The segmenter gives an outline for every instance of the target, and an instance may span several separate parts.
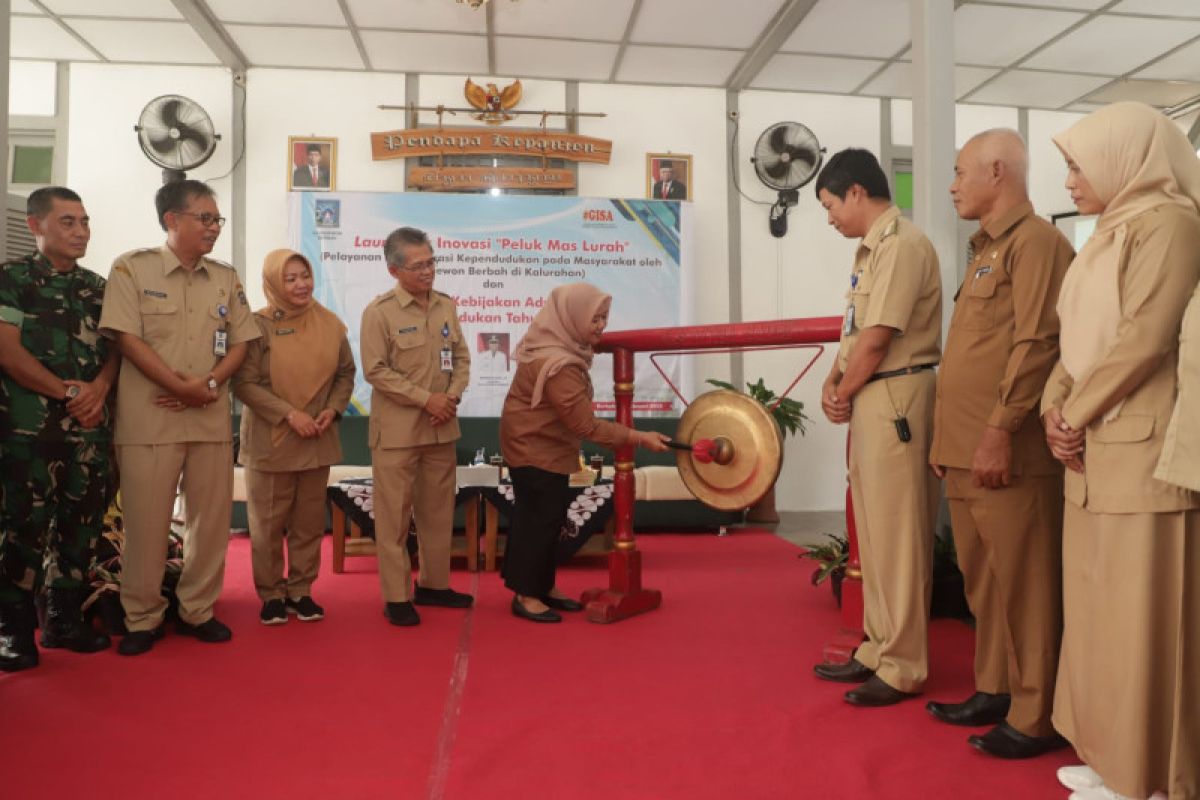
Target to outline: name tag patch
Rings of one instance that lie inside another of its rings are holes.
[[[144,295],[160,299],[167,299],[168,297],[167,293],[150,289],[144,289],[143,292]]]
[[[396,334],[402,334],[414,332],[418,330],[417,326],[413,325],[399,329]]]
[[[284,329],[276,329],[274,333],[278,336],[291,335],[297,332],[295,328],[286,328]]]

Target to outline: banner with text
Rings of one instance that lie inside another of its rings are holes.
[[[435,289],[454,297],[472,358],[470,385],[458,409],[461,416],[498,417],[516,365],[511,354],[552,288],[561,284],[586,280],[613,296],[609,330],[685,325],[683,296],[691,266],[690,203],[658,200],[402,193],[331,192],[290,194],[290,236],[293,248],[305,254],[315,266],[315,298],[345,321],[358,365],[361,312],[372,299],[396,286],[383,261],[383,244],[389,232],[403,225],[425,230],[439,259]],[[674,416],[677,410],[674,394],[646,356],[636,359],[635,410],[641,416]],[[598,411],[613,409],[612,358],[598,355],[591,371]],[[359,372],[349,413],[369,414],[370,386]],[[657,359],[673,384],[680,385],[678,357]]]

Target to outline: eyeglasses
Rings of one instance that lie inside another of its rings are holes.
[[[227,221],[225,217],[214,215],[207,212],[198,214],[194,212],[180,211],[174,213],[193,217],[197,219],[203,227],[208,227],[215,225],[219,228],[223,227]]]
[[[439,263],[444,259],[437,257],[433,257],[428,259],[411,263],[399,268],[409,273],[430,272],[435,272]]]

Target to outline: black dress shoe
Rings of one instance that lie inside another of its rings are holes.
[[[852,658],[847,664],[839,664],[821,663],[814,666],[813,671],[819,677],[825,680],[847,683],[861,683],[866,681],[874,675],[874,671]]]
[[[892,687],[876,675],[872,675],[863,685],[846,693],[843,698],[850,704],[867,707],[876,707],[892,705],[916,696],[917,694],[903,692]]]
[[[541,612],[534,612],[528,611],[515,597],[512,601],[511,608],[513,615],[521,618],[540,623],[561,623],[562,617],[554,611],[549,609]]]
[[[1062,736],[1056,733],[1048,736],[1035,737],[1024,734],[1005,722],[1001,722],[985,734],[969,736],[967,742],[981,752],[1001,758],[1014,759],[1032,758],[1060,748],[1066,747],[1068,743]]]
[[[177,634],[192,636],[206,643],[221,643],[228,642],[232,637],[232,630],[214,617],[210,618],[204,622],[196,625],[189,624],[181,620],[176,622],[175,627]]]
[[[419,605],[439,606],[453,608],[470,608],[473,603],[473,596],[461,593],[449,588],[441,589],[434,589],[422,587],[418,585],[415,589],[412,602]]]
[[[414,626],[420,623],[420,617],[411,602],[387,602],[385,605],[384,613],[389,622],[394,625],[401,626]]]
[[[992,694],[976,691],[970,698],[960,703],[941,703],[932,701],[926,704],[926,708],[934,718],[950,724],[968,726],[994,725],[1004,720],[1010,707],[1011,698],[1009,694]]]
[[[568,598],[559,598],[548,595],[540,598],[541,601],[550,608],[560,611],[571,612],[578,612],[584,610],[584,605],[578,601]]]
[[[155,642],[164,637],[164,628],[160,625],[154,629],[128,632],[122,639],[117,649],[120,655],[131,656],[143,654],[151,650]]]

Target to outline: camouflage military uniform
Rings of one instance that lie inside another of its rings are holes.
[[[5,374],[0,376],[0,602],[16,602],[42,582],[51,587],[74,588],[85,586],[89,562],[114,490],[111,407],[105,410],[102,424],[87,430],[68,414],[65,401],[54,400],[25,388]],[[21,344],[51,372],[63,380],[92,381],[101,372],[111,346],[97,331],[106,280],[79,265],[67,273],[58,273],[42,255],[36,254],[0,266],[0,321],[19,327]]]

